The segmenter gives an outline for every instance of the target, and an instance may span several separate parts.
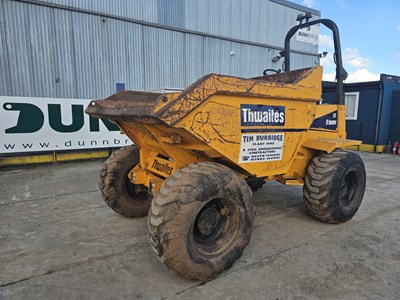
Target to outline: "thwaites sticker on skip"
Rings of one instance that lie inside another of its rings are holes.
[[[285,106],[273,106],[261,105],[245,104],[241,104],[240,108],[241,110],[241,126],[285,126]]]
[[[248,163],[281,160],[283,151],[284,141],[284,133],[274,133],[272,134],[242,134],[241,139],[241,143],[239,159],[239,163]]]

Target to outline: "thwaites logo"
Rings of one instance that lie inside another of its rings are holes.
[[[174,169],[172,166],[171,167],[167,161],[163,160],[154,159],[153,163],[151,167],[156,170],[167,175],[172,175],[173,169]]]
[[[285,106],[271,106],[261,105],[241,104],[240,108],[241,110],[241,126],[285,126]]]

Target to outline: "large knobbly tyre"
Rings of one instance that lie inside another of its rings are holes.
[[[357,211],[361,203],[365,191],[366,179],[364,164],[359,155],[351,151],[342,149],[338,149],[329,154],[322,153],[314,157],[308,168],[303,189],[304,197],[304,203],[311,215],[320,220],[332,223],[342,223],[351,219]]]
[[[138,193],[135,190],[135,185],[131,183],[128,177],[128,173],[139,161],[139,149],[133,145],[124,147],[112,153],[110,157],[105,162],[100,174],[100,182],[99,184],[102,195],[106,203],[116,212],[127,217],[141,217],[147,215],[151,202],[147,192],[143,191]]]
[[[159,258],[169,269],[182,276],[189,279],[203,280],[215,277],[224,270],[229,268],[242,254],[250,239],[255,212],[255,208],[252,202],[252,192],[245,180],[232,170],[220,164],[209,162],[202,162],[192,164],[175,172],[172,176],[165,180],[160,189],[153,199],[148,219],[150,241],[153,249]]]
[[[253,192],[254,192],[261,188],[265,183],[265,178],[250,178],[246,180],[247,183]]]

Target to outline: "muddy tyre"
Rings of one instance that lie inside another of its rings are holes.
[[[311,162],[308,168],[303,189],[304,201],[306,207],[311,215],[320,220],[331,223],[342,223],[351,219],[355,214],[359,208],[364,194],[366,182],[366,177],[364,164],[359,155],[351,151],[338,149],[329,154],[323,153],[316,156]]]
[[[261,188],[265,183],[265,182],[264,178],[250,178],[246,180],[247,183],[253,192],[254,192]]]
[[[148,219],[150,241],[153,249],[161,261],[170,269],[176,273],[188,279],[203,280],[215,277],[224,270],[229,268],[242,254],[250,239],[255,212],[255,208],[252,202],[252,193],[245,180],[232,170],[220,164],[208,162],[192,164],[179,170],[169,178],[165,180],[160,189],[153,199]]]
[[[128,177],[128,173],[139,161],[139,149],[133,145],[131,146],[124,147],[112,153],[110,157],[105,162],[100,174],[100,182],[99,184],[102,195],[106,203],[116,212],[127,217],[141,217],[147,215],[151,202],[147,192],[145,190],[138,193],[135,190],[135,185],[131,183]]]

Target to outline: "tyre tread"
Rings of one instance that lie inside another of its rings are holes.
[[[99,187],[104,200],[114,211],[127,217],[140,217],[146,215],[151,202],[150,200],[143,204],[136,207],[128,207],[124,204],[122,199],[124,196],[115,186],[121,178],[123,172],[126,164],[131,164],[136,165],[139,161],[139,149],[134,145],[129,146],[125,146],[113,152],[105,162],[100,172],[100,176]]]
[[[153,198],[152,205],[155,209],[150,209],[148,216],[149,238],[151,246],[160,261],[176,273],[186,278],[201,280],[217,276],[222,270],[216,270],[205,272],[200,272],[188,266],[186,262],[182,261],[182,256],[167,247],[173,247],[173,244],[182,238],[172,231],[168,231],[166,227],[172,228],[179,222],[178,217],[180,207],[188,204],[186,202],[176,199],[180,199],[179,194],[183,191],[198,190],[199,188],[193,184],[199,177],[205,180],[224,180],[229,181],[230,176],[232,180],[243,180],[239,175],[235,176],[233,171],[227,167],[222,165],[210,162],[192,163],[191,164],[177,171],[170,177],[165,180],[157,195]],[[229,256],[235,257],[227,268],[239,257],[250,240],[250,236],[246,237],[241,236],[245,240],[243,248],[237,247],[233,250],[235,253]],[[251,189],[246,185],[238,185],[247,198],[251,198]],[[255,208],[253,203],[249,200],[249,213],[252,221],[255,215]],[[190,202],[191,193],[187,193],[187,201]],[[161,216],[166,216],[164,221]]]
[[[319,220],[331,223],[341,223],[350,219],[352,215],[346,218],[337,216],[337,212],[335,207],[332,207],[331,199],[332,185],[338,170],[342,168],[341,163],[346,162],[354,162],[352,161],[361,162],[363,168],[364,168],[363,164],[359,156],[351,151],[343,149],[337,149],[330,153],[321,153],[314,157],[308,167],[304,182],[303,193],[303,197],[305,205],[310,214]]]

